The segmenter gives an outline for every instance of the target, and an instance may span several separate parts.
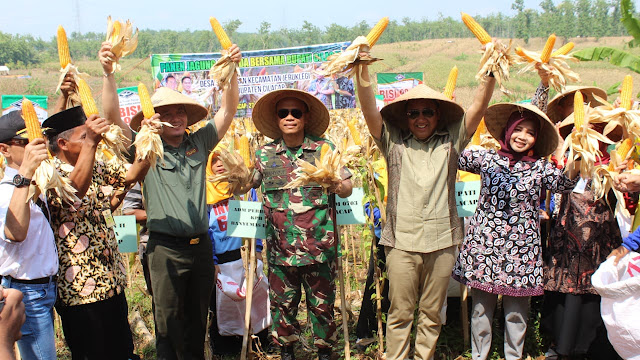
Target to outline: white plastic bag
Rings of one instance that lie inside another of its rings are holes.
[[[225,336],[237,335],[242,336],[244,331],[246,284],[243,267],[241,259],[219,265],[220,271],[217,278],[216,285],[216,309],[217,321],[220,335]],[[253,290],[253,295],[251,315],[252,334],[256,334],[271,325],[270,306],[268,294],[269,285],[266,277],[263,272],[263,261],[257,260],[257,276]]]
[[[616,267],[613,263],[613,257],[602,263],[592,277],[592,284],[601,297],[601,314],[608,332],[608,338],[620,356],[625,359],[640,360],[640,254],[631,252],[620,260]]]

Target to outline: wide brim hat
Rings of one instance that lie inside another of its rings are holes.
[[[329,125],[330,117],[327,107],[316,97],[305,91],[293,89],[280,89],[268,93],[259,98],[252,111],[252,119],[257,130],[264,135],[273,139],[277,139],[281,137],[282,133],[278,125],[279,119],[276,112],[276,106],[279,101],[286,98],[294,98],[300,100],[306,104],[308,111],[305,117],[304,129],[306,133],[316,136],[321,136],[325,132]]]
[[[207,117],[209,110],[190,97],[167,87],[159,87],[151,97],[151,101],[154,108],[169,105],[184,105],[187,115],[187,126],[190,126]],[[130,126],[133,130],[138,131],[144,116],[141,110],[131,118]]]
[[[484,118],[487,129],[492,136],[497,140],[502,139],[506,125],[512,113],[516,111],[525,112],[527,111],[533,114],[538,120],[540,124],[540,129],[533,148],[536,154],[541,157],[547,156],[556,150],[558,143],[558,138],[557,131],[554,125],[544,112],[535,106],[530,104],[504,103],[498,103],[488,107]]]
[[[48,138],[66,131],[85,124],[87,118],[83,109],[81,106],[76,106],[57,113],[46,119],[42,124],[42,128],[44,133]]]
[[[589,103],[591,107],[602,105],[594,96],[595,95],[605,100],[607,99],[606,91],[600,88],[591,86],[566,86],[564,91],[558,94],[548,103],[547,112],[548,117],[553,123],[557,123],[565,119],[560,110],[560,103],[562,99],[578,91],[580,91],[583,95],[585,102]]]
[[[16,138],[27,138],[26,131],[21,132],[21,130],[25,129],[25,123],[21,115],[21,111],[16,110],[8,113],[4,115],[0,116],[0,142],[5,142],[11,139]]]
[[[560,126],[558,130],[562,138],[566,138],[570,134],[573,129],[574,125],[574,115],[572,112],[566,119],[566,124]],[[619,123],[615,128],[605,135],[605,136],[615,143],[623,139],[624,133],[623,127]],[[603,126],[607,124],[601,124]]]
[[[448,122],[459,122],[463,120],[464,110],[460,105],[449,99],[443,94],[423,84],[419,84],[394,100],[382,108],[380,112],[384,120],[393,126],[403,129],[408,129],[408,121],[406,107],[408,101],[412,100],[421,99],[436,100],[438,103],[438,108],[440,115],[438,127],[444,124],[443,119]]]

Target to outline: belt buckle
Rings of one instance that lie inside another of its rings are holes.
[[[198,238],[200,237],[198,237],[190,239],[189,243],[190,245],[194,245],[199,244],[200,239]]]

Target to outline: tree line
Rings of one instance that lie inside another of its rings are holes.
[[[621,16],[620,2],[616,0],[564,0],[556,5],[552,0],[541,0],[537,9],[524,8],[524,0],[515,0],[510,7],[516,11],[515,15],[507,16],[500,13],[474,17],[491,35],[500,38],[519,38],[527,41],[532,37],[547,37],[551,32],[560,37],[595,37],[628,35],[620,20]],[[256,32],[237,32],[242,21],[235,19],[223,25],[231,39],[244,50],[258,50],[354,40],[355,36],[366,35],[373,25],[363,21],[350,27],[333,23],[323,29],[305,20],[301,28],[272,30],[269,22],[261,22]],[[220,44],[211,30],[182,31],[164,30],[140,30],[137,49],[130,57],[142,58],[155,53],[185,53],[216,52],[220,50]],[[378,43],[389,43],[444,38],[464,38],[473,36],[458,18],[444,17],[441,13],[436,20],[417,20],[406,17],[400,20],[392,19]],[[57,60],[57,45],[55,36],[48,41],[28,35],[13,35],[0,32],[0,64],[27,66]],[[82,34],[75,32],[68,37],[72,59],[94,58],[106,34],[91,32]]]

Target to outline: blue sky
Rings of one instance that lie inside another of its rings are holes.
[[[495,0],[491,1],[471,0],[438,1],[428,0],[323,0],[317,1],[301,0],[263,1],[249,0],[198,0],[99,0],[23,0],[10,2],[2,1],[4,5],[0,13],[0,32],[14,34],[30,34],[48,40],[54,36],[58,25],[63,25],[69,34],[74,31],[87,32],[106,32],[106,18],[109,14],[118,19],[131,19],[136,27],[143,29],[201,30],[209,29],[208,16],[215,16],[223,23],[235,19],[242,20],[241,32],[256,32],[262,20],[271,23],[272,30],[283,28],[300,28],[305,20],[323,29],[332,23],[351,26],[363,20],[372,25],[385,15],[399,21],[406,16],[415,19],[437,19],[440,13],[446,16],[459,17],[460,10],[472,15],[496,13],[513,14],[511,7],[513,0]],[[539,10],[540,0],[525,0],[525,6]]]

